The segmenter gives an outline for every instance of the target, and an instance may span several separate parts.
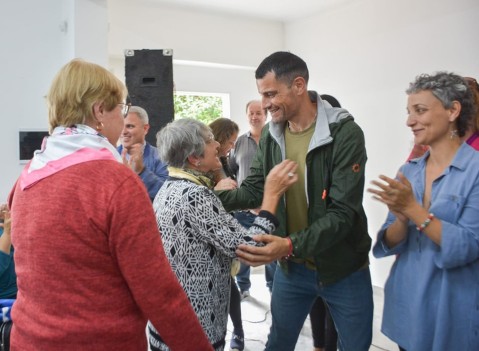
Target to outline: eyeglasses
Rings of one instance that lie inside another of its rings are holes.
[[[119,105],[122,105],[122,114],[124,118],[126,118],[128,114],[130,107],[131,107],[131,103],[119,103]]]

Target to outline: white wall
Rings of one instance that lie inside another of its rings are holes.
[[[5,198],[22,168],[18,163],[18,129],[23,128],[48,128],[44,98],[54,74],[71,58],[79,56],[103,65],[107,62],[113,72],[124,80],[123,49],[174,49],[174,59],[237,65],[251,69],[229,69],[174,65],[174,78],[177,90],[231,93],[231,117],[246,131],[244,104],[257,96],[253,70],[264,57],[277,50],[287,49],[303,57],[309,65],[311,73],[310,88],[334,95],[352,112],[365,132],[369,159],[367,173],[367,183],[381,173],[393,175],[410,150],[412,137],[405,125],[405,87],[417,74],[442,69],[451,70],[461,74],[479,77],[477,34],[479,30],[479,2],[475,0],[357,0],[345,3],[323,14],[284,24],[277,22],[175,9],[157,5],[147,0],[26,0],[6,2],[2,8],[5,15],[0,22],[2,41],[0,49],[0,97],[3,109],[0,148],[3,152],[0,181],[0,202]],[[365,205],[373,238],[384,219],[387,210],[366,196]],[[372,260],[373,284],[382,286],[389,270],[390,260]]]
[[[102,64],[107,63],[107,25],[106,0],[24,0],[22,1],[7,1],[2,4],[3,15],[0,24],[0,32],[2,36],[0,48],[0,97],[2,105],[1,123],[2,127],[2,136],[0,140],[0,148],[3,152],[0,171],[0,202],[4,202],[7,196],[23,167],[19,162],[18,129],[48,129],[47,111],[44,97],[56,72],[69,60],[78,56]],[[92,11],[95,15],[89,16]]]
[[[262,21],[237,16],[216,14],[169,7],[145,0],[130,1],[126,0],[109,0],[109,42],[110,68],[119,78],[124,80],[124,63],[123,50],[128,49],[173,49],[174,66],[172,70],[177,91],[190,91],[224,93],[230,93],[231,109],[231,118],[238,123],[242,131],[248,130],[245,112],[245,106],[248,101],[258,97],[254,76],[254,70],[261,60],[270,53],[282,49],[284,37],[283,24],[275,21]],[[240,69],[231,69],[175,64],[175,60],[204,62],[240,66]]]
[[[404,91],[417,74],[443,70],[448,70],[463,75],[479,77],[479,48],[477,37],[479,30],[479,2],[475,0],[405,0],[401,1],[381,0],[355,0],[323,14],[287,24],[285,28],[285,47],[305,59],[310,69],[310,87],[320,92],[335,95],[343,105],[352,112],[365,134],[368,157],[366,186],[380,174],[394,176],[400,164],[404,162],[412,146],[412,136],[405,124],[406,116],[406,96]],[[377,231],[385,219],[386,207],[374,201],[365,193],[365,207],[368,217],[371,236],[375,239]],[[376,260],[372,257],[372,276],[374,285],[383,286],[393,260]]]
[[[74,5],[71,22],[73,23],[72,30],[73,39],[71,43],[74,47],[74,51],[72,57],[79,57],[98,64],[104,67],[108,67],[108,15],[107,0],[74,0]]]

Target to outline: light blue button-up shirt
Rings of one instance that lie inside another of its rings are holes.
[[[386,221],[379,232],[373,251],[374,256],[378,258],[393,255],[398,255],[385,286],[385,297],[382,328],[382,332],[408,351],[479,350],[479,153],[464,142],[449,167],[432,183],[431,204],[429,211],[435,215],[434,221],[440,220],[442,225],[441,246],[437,245],[424,234],[419,232],[414,223],[409,222],[407,238],[390,250],[384,242],[384,232],[395,221],[395,216],[390,212]],[[422,204],[425,187],[425,169],[428,151],[423,157],[413,160],[401,167],[401,171],[412,184],[415,199]]]

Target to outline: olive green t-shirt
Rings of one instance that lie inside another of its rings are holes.
[[[307,129],[300,132],[291,132],[287,126],[285,130],[285,154],[286,158],[295,161],[298,165],[297,171],[298,181],[290,187],[286,193],[286,202],[287,228],[288,234],[296,232],[305,229],[308,225],[308,207],[305,189],[305,177],[306,157],[311,138],[314,132],[316,123],[314,123]]]

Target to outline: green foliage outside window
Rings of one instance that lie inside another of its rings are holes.
[[[178,94],[174,94],[174,101],[175,119],[188,118],[193,118],[199,120],[207,125],[214,120],[222,116],[222,98],[219,96],[186,95]]]

